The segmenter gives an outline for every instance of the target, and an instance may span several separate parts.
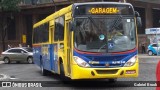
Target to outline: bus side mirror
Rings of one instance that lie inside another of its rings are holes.
[[[136,19],[137,27],[142,27],[142,23],[140,15],[136,10],[135,13]]]
[[[74,31],[76,28],[76,24],[74,20],[73,22],[71,22],[69,23],[69,27],[70,31]]]
[[[76,30],[76,27],[80,27],[82,23],[82,21],[74,21],[70,23],[70,30],[72,31]]]
[[[138,27],[142,27],[142,24],[141,17],[136,17],[137,25]]]

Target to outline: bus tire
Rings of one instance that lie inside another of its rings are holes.
[[[64,70],[63,63],[63,62],[60,62],[60,77],[63,81],[65,78]]]
[[[41,74],[44,76],[48,75],[47,74],[47,70],[45,70],[43,64],[41,60],[41,65],[40,66],[41,70]]]
[[[16,61],[17,64],[21,63],[19,62],[21,61]]]
[[[110,81],[108,82],[113,83],[117,82],[117,78],[113,78],[108,80]]]

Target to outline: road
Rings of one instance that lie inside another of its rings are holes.
[[[131,81],[156,81],[156,76],[155,74],[156,66],[158,62],[160,56],[147,56],[139,55],[140,66],[139,67],[139,77],[137,78],[131,78],[123,79],[125,78],[119,79],[117,80],[120,81],[128,81],[126,82],[117,82],[113,84],[110,83],[106,80],[101,80],[83,81],[70,81],[71,83],[66,84],[61,81],[58,75],[51,74],[47,76],[42,76],[40,73],[40,68],[33,64],[20,63],[20,64],[13,63],[11,64],[5,64],[1,63],[0,66],[0,80],[7,81],[53,81],[57,83],[51,84],[54,87],[36,88],[23,88],[23,89],[23,90],[27,89],[26,90],[32,89],[30,90],[49,90],[53,89],[58,90],[67,90],[75,89],[77,90],[82,89],[86,89],[93,90],[91,89],[111,90],[149,90],[155,90],[155,87],[130,87],[129,88],[130,84],[127,84]],[[12,90],[21,90],[22,88],[4,88],[0,88],[0,90],[7,90],[5,89]],[[86,87],[86,85],[89,85],[89,87]],[[3,80],[2,78],[3,75]]]

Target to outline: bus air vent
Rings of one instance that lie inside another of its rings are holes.
[[[116,74],[118,71],[118,69],[114,69],[112,70],[97,70],[95,71],[99,74]]]

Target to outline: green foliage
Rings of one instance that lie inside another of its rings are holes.
[[[19,11],[20,10],[18,6],[18,5],[20,1],[21,0],[0,0],[0,6],[3,12],[4,11],[9,11],[10,12],[15,11]]]

